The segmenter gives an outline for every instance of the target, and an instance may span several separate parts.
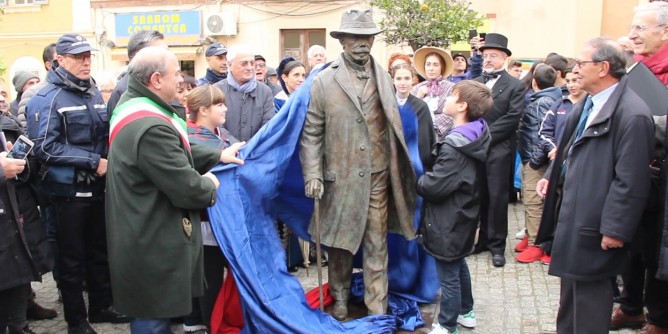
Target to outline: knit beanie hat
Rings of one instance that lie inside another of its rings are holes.
[[[23,88],[28,81],[34,78],[38,78],[39,80],[39,76],[32,72],[26,71],[18,71],[14,76],[12,82],[15,88],[15,89],[18,93],[22,93],[23,92]]]

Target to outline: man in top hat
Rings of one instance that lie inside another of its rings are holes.
[[[388,301],[387,268],[388,264],[387,231],[399,233],[410,239],[415,237],[413,221],[416,202],[415,177],[404,139],[400,117],[391,82],[385,71],[369,54],[375,37],[380,31],[373,22],[371,10],[349,10],[343,14],[341,28],[329,34],[338,39],[343,47],[343,53],[314,79],[311,90],[311,98],[300,142],[300,157],[303,169],[306,196],[320,200],[318,216],[321,227],[321,243],[328,246],[329,262],[328,269],[330,288],[335,301],[333,316],[340,321],[347,317],[347,303],[350,293],[353,255],[362,247],[365,294],[364,300],[370,314],[385,314]],[[314,236],[316,220],[309,227],[309,232]]]
[[[198,86],[209,84],[214,84],[226,78],[228,71],[227,49],[222,43],[212,43],[206,50],[205,54],[207,62],[209,66],[204,77],[200,78],[197,82]]]
[[[101,95],[90,75],[93,48],[83,36],[76,34],[64,34],[57,40],[56,47],[58,67],[50,70],[45,81],[49,82],[27,104],[28,132],[35,143],[33,153],[42,165],[44,176],[41,182],[42,192],[52,200],[56,214],[56,240],[59,251],[56,259],[59,271],[58,287],[62,294],[65,319],[68,324],[68,334],[96,334],[88,322],[127,322],[131,320],[113,309],[107,252],[105,213],[105,176],[107,169],[107,159],[109,128],[107,110]],[[83,280],[88,283],[88,313],[83,296]]]
[[[473,253],[478,253],[489,250],[492,254],[492,261],[494,266],[501,267],[505,265],[505,259],[504,255],[508,230],[508,212],[509,190],[511,186],[511,168],[515,152],[515,136],[523,110],[524,85],[505,70],[506,59],[511,55],[511,51],[507,48],[507,38],[501,34],[487,33],[485,43],[478,49],[482,52],[483,64],[483,75],[475,79],[486,84],[492,91],[494,102],[493,109],[482,117],[488,124],[492,140],[481,183],[481,222],[478,242]]]

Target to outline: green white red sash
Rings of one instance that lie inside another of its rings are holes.
[[[114,109],[110,122],[110,128],[109,145],[110,147],[116,135],[128,124],[135,120],[147,117],[156,117],[164,120],[174,126],[179,133],[182,141],[185,147],[190,151],[190,146],[188,138],[186,121],[171,111],[168,110],[146,97],[138,97],[127,101]]]

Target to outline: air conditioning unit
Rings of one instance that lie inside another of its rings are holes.
[[[237,20],[236,15],[232,12],[210,12],[204,13],[203,26],[203,31],[204,35],[208,35],[217,36],[221,35],[228,36],[232,36],[237,35]]]

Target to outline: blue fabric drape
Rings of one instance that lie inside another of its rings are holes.
[[[287,272],[284,250],[280,244],[274,222],[276,218],[287,224],[301,239],[312,240],[307,230],[313,207],[313,200],[305,197],[303,179],[298,153],[298,143],[308,104],[311,83],[316,73],[312,73],[300,89],[293,94],[278,114],[258,132],[240,152],[239,157],[246,161],[243,166],[229,165],[217,166],[214,170],[221,183],[217,196],[217,202],[209,211],[213,231],[222,250],[229,261],[232,273],[237,283],[244,312],[245,325],[243,333],[389,333],[394,331],[396,323],[419,325],[417,303],[432,301],[439,287],[432,261],[430,270],[423,268],[429,266],[429,261],[419,256],[421,250],[415,242],[402,241],[413,244],[405,255],[401,248],[390,251],[390,290],[396,298],[409,299],[404,303],[393,303],[407,310],[407,304],[415,303],[416,309],[402,314],[413,314],[409,318],[397,320],[394,316],[385,315],[371,316],[341,324],[330,316],[316,309],[311,309],[305,299],[304,292],[298,280]],[[417,158],[417,143],[413,150]],[[393,240],[389,249],[395,248]]]

